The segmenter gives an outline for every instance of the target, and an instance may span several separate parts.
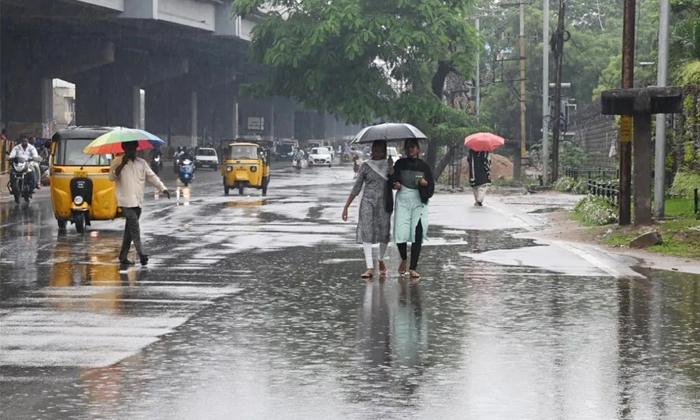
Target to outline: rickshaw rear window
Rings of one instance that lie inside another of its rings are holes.
[[[109,166],[112,159],[112,155],[90,155],[83,153],[83,149],[89,145],[95,139],[64,139],[59,141],[56,151],[56,155],[54,159],[54,164],[62,166]]]

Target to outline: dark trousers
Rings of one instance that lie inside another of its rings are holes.
[[[132,241],[140,258],[145,255],[142,246],[140,236],[140,227],[139,220],[141,213],[141,207],[136,207],[128,208],[122,207],[122,213],[126,221],[122,245],[119,258],[121,262],[127,260]]]
[[[411,259],[409,269],[412,270],[416,270],[418,262],[422,247],[423,234],[423,230],[421,222],[419,221],[416,227],[415,234],[415,241],[411,247]],[[407,260],[407,243],[398,243],[397,246],[402,260]]]

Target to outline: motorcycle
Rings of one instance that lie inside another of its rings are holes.
[[[50,185],[50,166],[48,160],[43,160],[40,164],[40,180],[37,180],[37,182],[41,182],[41,185],[46,186]]]
[[[151,168],[156,175],[158,175],[162,169],[163,165],[161,156],[156,156],[151,158],[151,160],[150,164]]]
[[[180,162],[179,167],[179,178],[186,188],[191,182],[195,181],[194,180],[194,162],[186,157]]]
[[[24,198],[25,202],[29,202],[33,195],[34,189],[32,185],[31,179],[34,168],[31,159],[29,160],[19,157],[17,157],[12,160],[10,171],[10,180],[8,183],[8,189],[15,199],[15,203],[19,204],[20,198]]]

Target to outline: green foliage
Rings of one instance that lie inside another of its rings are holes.
[[[553,187],[556,191],[565,192],[569,192],[575,194],[586,194],[588,191],[588,180],[583,178],[579,179],[575,179],[572,177],[568,177],[564,176],[557,179]]]
[[[682,85],[700,85],[700,61],[692,61],[685,64],[678,69],[676,78],[678,82]]]
[[[671,195],[679,197],[693,197],[695,187],[696,188],[700,188],[700,174],[698,174],[687,172],[678,172],[674,179],[673,185],[670,191]]]
[[[617,222],[618,220],[618,213],[611,201],[604,197],[588,195],[580,200],[574,208],[574,212],[585,224],[592,225],[605,225]]]
[[[470,0],[338,0],[331,2],[324,0],[237,0],[234,4],[234,15],[248,15],[263,6],[274,11],[253,29],[252,59],[268,68],[264,81],[248,88],[248,92],[261,96],[276,95],[293,98],[308,108],[338,115],[351,122],[371,122],[382,119],[410,122],[445,141],[453,142],[465,133],[473,131],[475,120],[454,115],[435,93],[432,84],[433,76],[454,72],[464,77],[471,76],[478,38],[467,17]]]
[[[589,159],[589,155],[577,144],[571,141],[562,141],[560,147],[560,167],[565,168],[579,168],[585,165]]]

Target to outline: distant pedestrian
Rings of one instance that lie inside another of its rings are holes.
[[[407,266],[407,242],[411,243],[411,257],[409,271],[411,278],[416,279],[421,278],[416,270],[423,242],[427,237],[429,222],[428,200],[433,196],[435,186],[432,172],[429,165],[419,158],[420,150],[418,139],[407,139],[404,144],[404,150],[407,157],[398,160],[394,166],[393,182],[395,187],[398,191],[394,208],[394,239],[397,245],[402,261],[399,267],[399,274],[405,275]]]
[[[127,260],[132,241],[140,258],[141,264],[145,266],[148,262],[148,256],[144,251],[141,241],[139,220],[141,213],[146,179],[169,198],[171,198],[167,188],[153,171],[144,159],[137,157],[138,142],[127,142],[122,144],[125,154],[113,160],[110,170],[109,179],[116,183],[117,202],[126,221],[124,235],[119,257],[120,265],[134,265],[133,261]]]
[[[379,243],[379,265],[380,275],[385,276],[387,271],[384,259],[390,239],[390,222],[393,196],[388,184],[392,169],[393,160],[387,159],[386,152],[387,146],[385,141],[374,141],[372,148],[372,158],[364,162],[357,176],[357,180],[348,198],[342,213],[342,220],[347,221],[349,207],[355,198],[362,192],[362,198],[360,204],[356,237],[357,243],[363,244],[366,266],[366,270],[360,277],[368,279],[374,276],[374,262],[372,254],[372,244]]]
[[[485,151],[478,152],[470,149],[468,155],[468,159],[470,170],[470,179],[469,181],[473,191],[475,202],[474,206],[482,206],[487,192],[491,184],[491,162],[490,153]]]

